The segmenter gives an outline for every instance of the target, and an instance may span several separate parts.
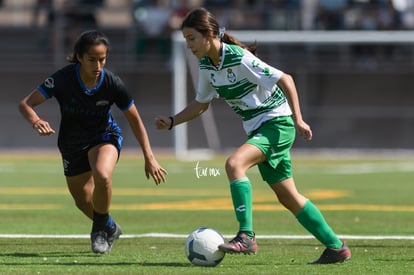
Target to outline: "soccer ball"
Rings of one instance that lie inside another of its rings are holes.
[[[224,240],[220,233],[213,229],[209,228],[198,228],[189,235],[186,240],[185,245],[185,254],[190,262],[195,265],[200,266],[204,266],[213,267],[219,264],[225,256],[224,252],[219,250],[218,247],[220,244],[224,243]]]

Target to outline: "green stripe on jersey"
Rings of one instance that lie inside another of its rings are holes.
[[[263,101],[260,105],[253,109],[243,110],[236,106],[232,106],[232,109],[239,115],[240,115],[243,121],[247,121],[251,119],[252,118],[276,108],[282,104],[286,102],[286,98],[282,91],[279,87],[277,87],[270,97]]]
[[[228,45],[225,49],[224,60],[223,58],[221,70],[222,69],[223,69],[235,66],[240,65],[242,59],[244,54],[243,50],[239,47],[234,45]],[[219,70],[213,65],[212,65],[208,57],[206,56],[201,59],[199,64],[199,68],[202,70],[206,69],[209,70]]]
[[[213,85],[220,97],[226,100],[238,99],[242,98],[251,92],[257,85],[248,81],[247,79],[244,79],[240,81],[233,84],[227,85],[217,86]]]
[[[203,57],[200,61],[199,66],[200,78],[197,90],[197,97],[201,102],[206,101],[218,96],[226,101],[233,111],[241,117],[243,121],[243,127],[247,133],[255,129],[262,123],[276,116],[282,116],[291,115],[290,107],[287,104],[287,100],[281,88],[277,86],[277,82],[280,78],[283,72],[267,64],[249,52],[236,45],[231,45],[223,43],[224,53],[220,67],[213,66],[209,57]]]

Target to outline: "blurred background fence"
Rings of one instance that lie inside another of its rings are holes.
[[[408,0],[201,0],[143,0],[139,1],[113,0],[68,1],[64,0],[0,0],[0,79],[2,87],[0,106],[3,127],[0,133],[0,148],[14,149],[27,148],[56,148],[56,137],[38,137],[17,112],[17,103],[50,74],[66,64],[65,57],[70,51],[75,37],[84,30],[94,28],[105,32],[113,44],[106,67],[122,77],[135,100],[146,125],[153,147],[170,149],[174,146],[172,132],[158,132],[153,125],[154,117],[159,114],[171,115],[173,98],[172,33],[177,30],[184,15],[193,7],[204,6],[211,10],[227,30],[251,31],[252,41],[256,30],[280,31],[274,35],[281,35],[281,31],[304,31],[304,41],[262,43],[257,39],[259,56],[268,63],[294,76],[298,87],[305,120],[313,126],[314,140],[310,143],[296,141],[296,148],[399,149],[414,149],[414,113],[413,109],[414,97],[414,50],[409,38],[414,37],[414,1]],[[223,151],[236,146],[244,141],[244,134],[239,120],[222,101],[213,103],[213,117],[217,126],[220,142],[218,150]],[[313,32],[326,34],[333,33],[336,37],[366,34],[396,32],[402,40],[393,40],[393,35],[383,41],[374,43],[354,41],[325,43],[306,42],[305,37]],[[188,123],[188,139],[190,148],[204,148],[208,146],[203,123],[198,119]],[[57,104],[53,99],[38,108],[40,114],[58,128],[59,112]],[[125,147],[135,146],[136,142],[126,122],[119,113],[115,111],[117,119],[125,134]],[[188,100],[192,100],[194,87],[190,76],[188,76]]]

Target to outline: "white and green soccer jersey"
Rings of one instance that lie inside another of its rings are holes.
[[[283,72],[265,63],[248,51],[238,46],[223,43],[222,61],[218,68],[213,65],[208,57],[201,58],[199,65],[199,78],[196,99],[198,102],[205,103],[209,102],[215,98],[219,97],[225,100],[232,109],[242,118],[244,130],[248,133],[258,128],[262,123],[275,117],[291,115],[292,113],[282,89],[276,85]]]

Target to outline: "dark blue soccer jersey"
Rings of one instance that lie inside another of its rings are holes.
[[[63,153],[71,153],[80,150],[91,143],[101,139],[103,142],[110,135],[121,135],[121,131],[111,115],[111,107],[114,103],[122,110],[127,110],[134,102],[128,93],[124,84],[118,76],[107,70],[103,70],[97,85],[91,90],[87,89],[84,85],[80,77],[79,72],[80,64],[71,64],[61,69],[50,76],[40,85],[38,86],[38,90],[47,98],[55,97],[60,105],[61,118],[58,141],[59,150]]]

